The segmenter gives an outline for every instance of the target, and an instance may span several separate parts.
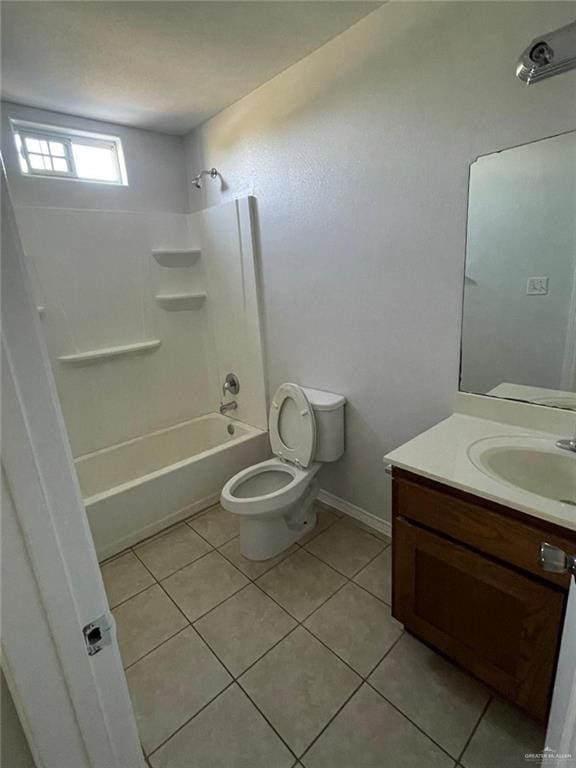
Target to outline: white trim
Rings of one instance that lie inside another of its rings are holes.
[[[392,527],[389,521],[382,519],[358,506],[335,495],[323,489],[320,489],[317,500],[369,526],[391,538],[392,536]]]
[[[31,122],[14,118],[9,118],[10,126],[14,136],[19,135],[24,152],[22,156],[28,165],[28,171],[23,171],[20,165],[21,175],[26,178],[35,177],[121,186],[128,186],[126,167],[121,138],[117,136],[86,131],[78,129]],[[31,167],[28,158],[28,151],[22,138],[27,137],[49,140],[53,139],[65,143],[67,147],[67,158],[70,168],[69,172],[56,172],[36,170]],[[73,143],[104,148],[109,148],[112,152],[117,176],[116,180],[88,178],[77,173],[72,147]],[[21,155],[21,149],[17,147],[17,154]]]
[[[4,497],[13,513],[7,515],[3,527],[8,529],[3,572],[3,627],[2,648],[33,747],[43,768],[144,768],[144,761],[114,629],[113,644],[94,656],[88,656],[81,630],[88,622],[108,613],[109,608],[73,464],[71,452],[28,275],[6,181],[2,175],[2,432],[10,438],[3,441],[2,467],[5,474]],[[23,588],[36,597],[29,602]]]

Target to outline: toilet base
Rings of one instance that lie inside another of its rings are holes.
[[[317,521],[317,517],[314,502],[318,493],[318,483],[313,480],[303,497],[286,509],[280,510],[272,515],[241,516],[240,525],[240,553],[249,560],[260,561],[271,559],[287,549],[297,541],[315,528]]]

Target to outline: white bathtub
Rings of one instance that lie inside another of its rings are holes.
[[[210,414],[77,458],[75,463],[87,513],[99,559],[104,559],[176,522],[217,502],[222,487],[233,474],[268,457],[270,452],[266,432],[218,414]]]

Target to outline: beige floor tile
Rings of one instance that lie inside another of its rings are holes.
[[[305,626],[359,673],[363,676],[367,675],[402,634],[402,626],[391,617],[390,608],[355,584],[348,583],[306,620]]]
[[[297,625],[295,620],[254,585],[251,584],[231,597],[197,622],[194,626],[234,676],[238,676],[277,642]]]
[[[392,548],[388,547],[354,577],[354,581],[362,586],[383,601],[390,605],[392,601],[392,575],[391,571],[392,557]]]
[[[138,559],[132,552],[128,552],[102,565],[101,572],[109,602],[111,608],[126,600],[155,583],[154,579]]]
[[[498,700],[492,700],[461,760],[461,765],[468,768],[525,768],[528,764],[524,756],[528,753],[540,753],[544,745],[544,730],[525,716],[513,706]]]
[[[293,756],[240,688],[235,683],[219,696],[174,736],[150,758],[151,768],[291,768],[295,762]]]
[[[349,577],[353,576],[359,571],[385,547],[384,542],[352,525],[340,520],[306,545],[306,549],[337,570]]]
[[[159,585],[154,585],[114,609],[113,614],[116,622],[118,641],[123,661],[125,667],[131,664],[186,626],[187,621]]]
[[[315,505],[317,516],[317,520],[315,528],[297,541],[302,546],[307,543],[329,527],[339,519],[337,515],[326,507],[315,503]]]
[[[298,627],[244,674],[239,681],[250,697],[298,757],[302,754],[360,682],[360,678],[348,667],[303,628]]]
[[[216,551],[214,551],[162,581],[162,585],[177,604],[190,621],[194,621],[249,583],[248,579]]]
[[[299,621],[303,620],[317,608],[345,583],[344,577],[301,548],[295,553],[258,579],[257,583],[277,602]]]
[[[197,559],[211,550],[211,546],[187,525],[183,523],[134,548],[137,555],[158,580],[165,578],[181,568]]]
[[[148,754],[158,747],[230,683],[232,678],[192,627],[188,627],[137,662],[127,672],[127,679],[143,749]]]
[[[192,528],[215,547],[219,547],[235,537],[239,535],[239,516],[231,513],[225,510],[218,504],[202,514],[186,521]]]
[[[298,549],[296,543],[276,557],[263,561],[253,561],[248,559],[243,556],[240,550],[240,538],[236,537],[218,549],[220,552],[249,578],[254,580],[268,571]]]
[[[405,634],[370,677],[370,683],[450,754],[458,758],[480,717],[489,697],[486,689],[456,667],[410,635]]]
[[[454,761],[365,683],[346,705],[311,748],[300,760],[306,768],[453,768]]]

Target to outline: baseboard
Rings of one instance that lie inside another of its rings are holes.
[[[382,519],[363,509],[321,488],[318,495],[319,501],[375,529],[391,538],[392,534],[392,527],[390,522]]]

